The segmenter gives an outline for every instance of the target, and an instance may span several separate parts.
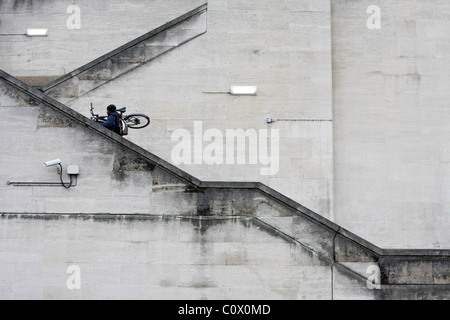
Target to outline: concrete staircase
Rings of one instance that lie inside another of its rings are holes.
[[[80,97],[97,88],[135,69],[144,64],[149,62],[174,49],[206,33],[206,23],[207,3],[153,30],[130,42],[98,58],[93,61],[42,87],[42,91],[64,103]]]
[[[300,247],[331,267],[335,291],[331,296],[337,299],[350,297],[376,299],[450,299],[450,250],[385,250],[374,245],[263,184],[256,182],[209,182],[201,181],[135,144],[114,134],[64,105],[76,99],[205,33],[207,5],[203,5],[58,79],[38,90],[0,70],[0,82],[17,92],[32,106],[42,106],[41,119],[64,119],[64,124],[70,123],[72,128],[78,127],[91,135],[90,139],[105,141],[115,148],[119,148],[126,158],[138,159],[144,162],[151,172],[151,189],[149,214],[138,215],[138,220],[152,219],[152,213],[159,212],[166,216],[207,224],[211,221],[221,221],[225,219],[246,220],[251,226],[284,240],[290,245]],[[374,266],[380,269],[381,290],[367,290],[368,270]],[[4,219],[24,218],[48,219],[48,215],[31,212],[27,215],[1,212]],[[113,220],[130,219],[130,215],[125,218],[119,215],[103,217],[95,212],[71,215],[76,218],[109,219]],[[58,217],[67,216],[67,212],[52,212]],[[51,118],[45,113],[52,113]]]
[[[450,250],[386,250],[372,244],[287,197],[261,183],[255,182],[204,182],[190,175],[146,150],[100,126],[46,94],[21,82],[5,72],[0,71],[0,82],[9,88],[7,92],[16,91],[31,106],[42,106],[45,113],[52,112],[52,117],[40,115],[42,119],[64,119],[65,123],[71,123],[67,130],[83,131],[83,135],[90,134],[89,141],[98,139],[119,149],[124,163],[133,162],[136,157],[149,168],[151,176],[149,182],[153,191],[150,195],[148,215],[156,213],[166,216],[192,218],[199,220],[244,219],[249,220],[260,229],[302,247],[331,266],[337,287],[341,284],[343,289],[339,291],[343,297],[349,297],[345,292],[350,286],[353,294],[358,287],[358,296],[373,299],[403,299],[450,298]],[[367,290],[366,283],[369,275],[366,270],[370,266],[377,266],[381,273],[381,290]],[[61,131],[60,120],[55,125]],[[11,214],[5,213],[4,217],[11,219]],[[337,292],[335,298],[339,298]]]

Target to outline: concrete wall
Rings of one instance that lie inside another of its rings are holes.
[[[280,129],[280,171],[269,177],[260,175],[261,165],[221,165],[217,166],[187,165],[183,169],[200,178],[210,180],[262,181],[325,216],[332,218],[333,204],[333,171],[331,85],[331,61],[330,12],[329,0],[309,0],[281,2],[274,0],[256,1],[214,0],[208,2],[208,33],[159,60],[110,83],[69,104],[75,110],[87,115],[90,101],[101,110],[110,103],[128,107],[130,111],[147,113],[153,118],[152,126],[143,132],[133,132],[129,139],[169,161],[174,143],[169,140],[174,129],[186,128],[193,132],[194,120],[203,121],[204,131],[213,128],[223,132],[227,129]],[[82,30],[69,30],[64,26],[68,16],[65,12],[66,6],[59,1],[48,11],[54,0],[42,5],[30,2],[15,6],[11,1],[1,6],[5,17],[22,17],[29,24],[42,15],[49,18],[39,23],[51,25],[48,38],[40,38],[6,37],[4,61],[0,65],[5,65],[4,69],[30,83],[51,82],[55,77],[42,78],[38,76],[51,76],[64,74],[137,37],[203,3],[194,0],[178,2],[154,1],[129,4],[111,2],[106,6],[86,1],[77,3],[82,10]],[[227,95],[202,93],[230,91],[230,85],[258,85],[259,97],[234,98]],[[265,121],[268,116],[277,119],[325,119],[325,122],[277,122],[268,126]],[[29,52],[34,58],[29,61],[16,56],[16,52]],[[26,23],[16,19],[9,27],[20,28]],[[115,32],[119,25],[121,32]]]
[[[345,227],[382,247],[448,248],[450,244],[448,229],[450,222],[446,211],[448,207],[446,121],[448,49],[448,4],[443,1],[351,1],[327,0],[265,1],[227,1],[211,0],[208,5],[208,32],[194,41],[70,103],[71,108],[87,115],[91,100],[98,110],[110,103],[128,107],[131,112],[146,112],[153,118],[152,127],[133,133],[127,138],[169,161],[174,143],[169,140],[172,131],[183,127],[193,132],[194,120],[203,121],[204,130],[212,127],[223,131],[229,128],[279,129],[281,134],[280,171],[273,177],[260,176],[260,166],[182,166],[185,170],[204,180],[259,180],[326,217],[333,218]],[[72,2],[1,1],[0,33],[24,32],[28,24],[38,27],[38,20],[50,27],[49,38],[31,38],[20,36],[2,36],[0,66],[17,76],[60,76],[203,3],[199,1],[139,1],[132,5],[111,1],[107,5],[89,1],[77,1],[82,10],[82,29],[69,31],[65,25],[68,15],[65,10]],[[226,91],[234,84],[259,85],[258,97],[234,97],[206,92]],[[366,28],[367,7],[374,4],[381,8],[382,30],[370,30]],[[335,120],[311,122],[276,122],[268,126],[265,117],[279,118]],[[37,201],[34,206],[44,209]],[[118,37],[116,28],[121,25]]]
[[[364,275],[366,264],[362,264],[363,276],[355,276],[354,272],[313,252],[294,240],[251,218],[218,218],[118,215],[37,215],[31,214],[17,215],[1,214],[0,221],[0,299],[52,299],[94,299],[153,299],[188,300],[211,299],[277,300],[382,299],[448,299],[450,294],[449,285],[382,285],[380,290],[369,290]]]
[[[332,283],[330,263],[321,260],[298,244],[273,235],[256,227],[249,220],[211,220],[207,221],[173,218],[66,217],[25,217],[19,218],[0,218],[0,265],[2,272],[0,276],[0,299],[9,299],[207,299],[331,299]],[[73,265],[80,267],[81,290],[69,290],[66,283],[71,274],[67,274],[68,267]]]
[[[203,132],[209,129],[218,129],[224,136],[227,129],[258,129],[279,130],[280,136],[279,171],[274,175],[266,176],[261,175],[262,164],[230,165],[179,165],[182,169],[203,180],[222,181],[259,181],[268,185],[328,218],[332,217],[333,201],[333,160],[332,137],[330,9],[329,0],[281,2],[273,0],[259,1],[224,1],[214,0],[208,2],[208,16],[207,33],[159,58],[83,96],[68,103],[71,108],[88,116],[90,101],[101,110],[110,103],[128,107],[129,112],[142,112],[151,115],[152,124],[148,129],[130,134],[129,139],[166,160],[172,162],[171,153],[177,143],[169,140],[174,130],[185,129],[194,135],[194,121],[202,121]],[[233,97],[226,93],[232,85],[257,85],[259,93],[257,97]],[[266,117],[295,121],[279,121],[270,125],[266,124]],[[315,119],[326,121],[296,121]]]
[[[70,0],[24,1],[4,0],[0,2],[0,34],[25,34],[28,28],[49,28],[49,35],[45,38],[28,38],[24,36],[1,36],[0,49],[0,68],[16,76],[25,77],[40,77],[36,80],[38,84],[42,85],[77,68],[118,47],[127,42],[204,3],[204,0],[179,0],[122,1],[118,0],[104,1],[77,0],[76,4],[81,8],[81,30],[68,30],[67,21],[71,15],[67,13],[67,8],[75,3]]]
[[[4,138],[1,143],[0,204],[0,299],[167,299],[330,299],[332,290],[331,262],[311,250],[307,250],[295,240],[260,223],[256,225],[250,218],[239,219],[239,215],[262,215],[265,220],[292,229],[293,216],[280,217],[279,207],[272,208],[271,202],[257,192],[232,190],[230,195],[226,192],[203,196],[194,189],[189,191],[189,183],[118,144],[100,131],[96,132],[30,93],[18,88],[21,83],[1,81],[0,106],[5,116],[0,119],[1,132]],[[59,181],[55,168],[46,168],[42,162],[59,157],[67,164],[79,164],[81,169],[76,186],[67,190],[61,187],[18,187],[7,185],[5,181]],[[81,272],[81,290],[69,290],[66,284],[68,278],[67,267],[77,265]],[[208,217],[193,217],[200,213],[206,196],[210,203]],[[274,277],[273,268],[278,268],[280,276]],[[78,215],[81,213],[98,213],[101,215]],[[129,216],[110,216],[115,213],[127,214]],[[299,238],[304,237],[306,232],[298,232]]]
[[[447,31],[450,26],[450,3],[446,1],[412,1],[408,0],[392,1],[357,1],[333,0],[332,6],[333,62],[333,83],[335,170],[335,206],[336,222],[383,247],[448,248],[450,244],[449,193],[449,116],[448,108],[450,77],[450,37]],[[366,20],[370,15],[365,12],[370,5],[378,5],[381,9],[381,30],[369,30],[366,26]]]
[[[125,155],[122,149],[104,141],[92,138],[90,130],[61,117],[61,114],[35,101],[30,103],[29,98],[9,85],[1,83],[0,105],[5,115],[2,121],[4,139],[1,144],[1,171],[0,175],[2,179],[0,200],[3,212],[84,212],[89,211],[119,213],[125,210],[131,213],[141,213],[149,209],[149,197],[152,192],[154,166],[139,158]],[[31,182],[60,182],[57,167],[45,168],[44,162],[58,158],[63,160],[64,180],[68,182],[69,178],[65,173],[66,166],[70,164],[80,164],[82,174],[78,177],[77,186],[69,190],[54,187],[32,188],[7,186],[6,181]]]
[[[138,157],[41,102],[36,100],[9,84],[1,83],[0,105],[5,115],[2,119],[1,170],[0,212],[47,213],[36,219],[26,219],[33,216],[3,216],[1,220],[0,297],[4,299],[38,299],[83,298],[96,299],[169,298],[173,299],[216,298],[329,298],[331,290],[330,267],[309,255],[300,258],[303,249],[299,244],[290,250],[292,243],[259,231],[245,222],[226,220],[211,224],[180,219],[138,218],[134,217],[129,221],[95,217],[89,222],[75,216],[52,215],[48,213],[115,213],[165,215],[197,215],[198,193],[186,192],[187,184],[144,159]],[[5,181],[59,181],[55,168],[45,168],[42,162],[59,157],[67,164],[79,164],[82,170],[75,187],[68,190],[61,187],[17,187],[6,185]],[[66,289],[67,266],[77,264],[82,270],[83,287],[79,292]],[[283,269],[281,278],[274,279],[269,264],[273,264]],[[315,292],[300,288],[299,280],[311,281],[310,288],[315,288]],[[246,214],[242,205],[237,214]]]
[[[325,299],[354,297],[372,299],[391,297],[410,299],[425,298],[443,299],[449,295],[449,251],[393,252],[382,250],[266,186],[253,183],[202,182],[139,147],[105,129],[42,93],[1,72],[0,107],[7,116],[1,118],[2,150],[0,179],[4,181],[27,182],[57,181],[55,168],[44,168],[43,161],[58,157],[80,166],[81,170],[76,185],[67,190],[60,186],[16,186],[4,183],[0,185],[0,266],[2,270],[0,281],[0,296],[7,299],[104,298],[218,298],[297,299]],[[64,287],[64,270],[74,264],[87,272],[86,291],[71,291]],[[369,290],[366,283],[368,266],[379,266],[383,286],[380,291]],[[223,277],[225,272],[232,272],[234,277]],[[274,277],[274,270],[281,272]]]

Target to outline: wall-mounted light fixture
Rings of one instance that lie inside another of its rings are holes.
[[[29,37],[46,37],[48,34],[48,29],[27,29],[27,31],[26,35]]]
[[[231,95],[239,96],[244,95],[256,96],[257,94],[257,86],[232,86],[231,89]]]
[[[282,119],[266,118],[266,123],[271,124],[271,123],[283,121],[284,122],[333,122],[333,120],[331,119]]]
[[[204,91],[201,93],[206,94],[224,94],[236,96],[256,96],[258,93],[257,86],[231,86],[231,90],[229,91]]]

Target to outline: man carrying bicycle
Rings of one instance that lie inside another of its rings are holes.
[[[96,122],[100,124],[110,130],[122,136],[128,135],[128,128],[137,129],[141,129],[147,127],[150,123],[150,119],[147,115],[143,114],[130,114],[126,116],[122,116],[126,112],[126,108],[117,109],[115,105],[109,105],[107,108],[107,116],[100,116],[94,113],[94,108],[91,102],[91,120]]]
[[[105,123],[100,123],[101,125],[118,134],[120,134],[119,118],[122,116],[120,114],[116,112],[117,109],[115,105],[109,105],[107,108],[107,113],[108,117]]]

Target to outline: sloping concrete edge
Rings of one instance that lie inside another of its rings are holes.
[[[152,30],[141,36],[127,43],[84,65],[61,77],[44,86],[40,89],[42,92],[46,92],[67,81],[86,71],[111,58],[156,35],[188,19],[194,16],[207,10],[208,3],[202,5],[172,20],[157,28]]]

